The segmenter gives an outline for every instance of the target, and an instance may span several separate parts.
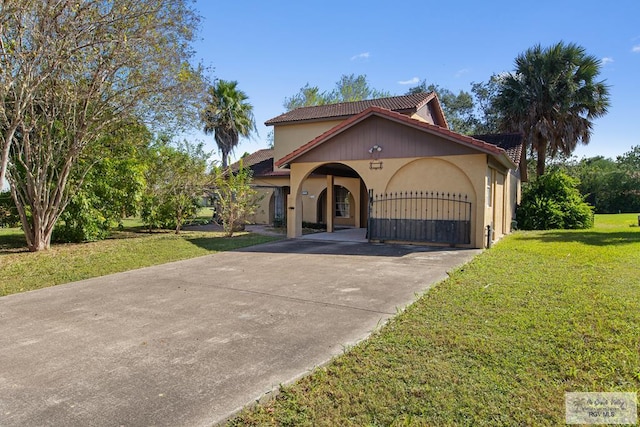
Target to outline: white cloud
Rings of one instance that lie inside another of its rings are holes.
[[[404,85],[415,84],[419,82],[420,81],[418,77],[414,77],[408,80],[404,80],[398,81],[398,84]]]
[[[455,77],[458,78],[464,75],[464,74],[468,74],[471,70],[466,68],[460,70],[455,73]]]
[[[358,54],[351,57],[351,61],[353,61],[361,59],[368,59],[370,55],[369,52],[364,52],[359,54]]]
[[[640,45],[635,45],[634,47],[633,45],[632,52],[636,53],[640,53]]]
[[[614,59],[610,57],[604,57],[601,59],[601,63],[604,65],[615,62],[614,61]]]

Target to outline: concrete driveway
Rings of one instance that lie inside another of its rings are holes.
[[[328,361],[365,337],[436,282],[446,277],[446,272],[474,257],[479,251],[295,239],[197,258],[0,298],[0,426],[208,426],[226,419],[237,410]]]

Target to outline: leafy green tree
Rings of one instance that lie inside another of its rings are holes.
[[[487,82],[471,82],[471,90],[474,100],[474,106],[476,119],[473,134],[486,134],[497,133],[500,131],[499,126],[499,114],[494,101],[498,94],[500,77],[493,74]]]
[[[536,171],[538,176],[544,175],[546,156],[553,158],[558,154],[571,155],[578,143],[587,144],[590,139],[593,120],[605,114],[609,105],[609,90],[603,81],[595,81],[600,72],[601,63],[596,57],[586,54],[585,49],[575,44],[567,44],[560,42],[547,48],[536,45],[517,57],[515,61],[516,71],[500,78],[498,95],[495,100],[495,106],[500,113],[500,128],[505,131],[517,131],[523,133],[525,142],[522,155],[526,155],[527,146],[535,153],[537,162]]]
[[[97,143],[102,136],[116,129],[118,124],[135,117],[143,121],[171,124],[173,118],[183,117],[201,92],[200,71],[188,66],[192,55],[190,47],[199,19],[187,0],[92,0],[78,1],[4,0],[0,9],[0,135],[0,183],[6,174],[30,251],[49,249],[53,227],[80,186],[89,169],[80,170],[79,160],[87,147]]]
[[[391,96],[389,92],[375,89],[370,86],[365,75],[359,75],[351,74],[349,75],[342,75],[340,79],[336,83],[334,90],[329,95],[330,103],[336,103],[360,101],[362,100],[382,98]]]
[[[173,228],[177,235],[186,220],[194,216],[199,207],[199,201],[211,185],[211,178],[206,172],[209,153],[204,152],[202,144],[193,145],[186,142],[179,146],[173,146],[165,139],[158,142],[151,152],[149,167],[146,172],[146,187],[142,202],[141,215],[143,222],[150,230],[154,228]]]
[[[577,188],[578,180],[559,170],[554,170],[539,177],[523,186],[522,201],[516,212],[516,216],[519,228],[536,230],[557,229],[585,229],[593,226],[593,209],[584,199]]]
[[[112,228],[121,224],[124,217],[137,214],[145,185],[145,171],[147,167],[149,145],[151,141],[151,134],[143,124],[131,123],[102,138],[100,143],[85,151],[81,164],[93,164],[84,177],[72,176],[72,180],[82,179],[83,183],[73,195],[55,227],[52,239],[56,241],[69,242],[76,242],[100,240],[108,236]]]
[[[331,97],[329,93],[325,92],[320,92],[320,89],[316,86],[311,87],[308,82],[304,87],[302,87],[298,93],[289,98],[285,98],[283,105],[287,111],[302,107],[324,105],[330,102]]]
[[[314,106],[337,103],[358,101],[370,99],[382,98],[392,96],[389,92],[377,90],[369,85],[366,75],[359,75],[351,74],[349,75],[342,75],[340,79],[336,82],[335,87],[332,91],[322,91],[316,86],[310,86],[308,82],[299,92],[290,98],[286,98],[283,105],[288,112],[299,107]]]
[[[594,207],[595,212],[600,213],[613,213],[610,206],[611,184],[611,175],[616,174],[618,167],[613,160],[600,156],[589,158],[584,158],[579,161],[573,161],[565,162],[563,166],[567,171],[567,173],[579,180],[578,190],[585,196],[585,200]]]
[[[235,173],[229,168],[225,169],[221,168],[215,168],[213,172],[215,189],[215,205],[217,216],[222,221],[222,225],[227,237],[231,237],[235,231],[243,230],[248,221],[249,217],[256,212],[260,199],[256,190],[251,187],[252,177],[252,173],[250,169],[243,167],[241,162],[239,168]]]
[[[201,119],[204,125],[204,133],[209,134],[213,133],[217,146],[221,153],[223,167],[227,167],[229,154],[233,151],[238,144],[240,137],[250,137],[256,128],[253,112],[253,106],[247,102],[248,98],[245,92],[237,88],[237,81],[218,80],[215,84],[208,89],[208,98],[201,114]]]
[[[448,89],[443,88],[436,84],[428,84],[424,79],[419,85],[410,88],[407,92],[408,95],[426,92],[435,92],[437,95],[450,128],[453,131],[464,134],[474,134],[478,125],[478,121],[474,113],[474,101],[472,95],[468,92],[460,91],[457,95]]]

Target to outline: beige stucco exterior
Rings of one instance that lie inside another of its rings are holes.
[[[274,192],[270,186],[287,186],[286,207],[287,236],[293,238],[301,235],[303,222],[326,224],[330,233],[337,226],[367,227],[369,192],[384,194],[399,192],[432,192],[456,195],[468,203],[469,243],[461,246],[481,248],[510,232],[515,208],[520,192],[520,182],[512,162],[494,148],[488,148],[478,141],[469,141],[450,132],[435,132],[426,125],[419,125],[398,115],[374,112],[360,119],[313,121],[275,125],[274,159],[281,162],[279,171],[289,169],[289,177],[280,177],[276,180],[260,179],[256,180],[265,195],[255,221],[267,223],[273,220],[269,215]],[[426,108],[420,114],[412,113],[416,120],[433,124],[433,112]],[[443,210],[431,216],[429,221],[448,220]],[[346,190],[346,198],[339,204],[335,199],[334,192],[344,196]],[[405,219],[411,220],[413,214],[406,214]],[[491,235],[486,235],[491,225]]]
[[[370,169],[370,160],[351,161],[342,163],[353,169],[361,178],[367,190],[386,193],[397,191],[431,191],[457,193],[467,195],[474,208],[472,212],[472,238],[471,247],[482,247],[485,240],[486,226],[490,224],[487,215],[493,215],[493,210],[486,208],[485,191],[487,168],[487,155],[476,154],[463,156],[447,156],[439,158],[420,158],[382,159],[382,169]],[[289,203],[289,213],[298,209],[303,211],[302,215],[305,221],[309,221],[314,216],[313,206],[307,202],[309,195],[302,195],[309,188],[314,188],[314,195],[326,188],[321,181],[307,178],[312,172],[327,163],[323,162],[299,163],[291,164],[291,171]],[[296,224],[296,215],[288,215],[288,237],[296,237],[301,235],[301,224]],[[506,197],[506,185],[497,186],[495,192],[501,192],[501,199]],[[354,193],[359,187],[353,178],[346,178],[354,181],[348,188]],[[345,178],[335,177],[335,184],[343,185]],[[495,234],[498,238],[502,236],[502,232]],[[353,199],[358,200],[359,192]]]
[[[274,159],[277,160],[284,157],[291,152],[313,139],[317,136],[339,124],[345,120],[331,120],[325,121],[307,122],[299,124],[289,124],[279,125],[274,127]]]

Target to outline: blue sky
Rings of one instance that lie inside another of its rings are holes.
[[[414,2],[326,0],[321,2],[233,0],[229,1],[197,0],[196,6],[203,18],[195,59],[212,68],[210,77],[236,81],[251,99],[260,136],[241,142],[235,153],[236,157],[266,147],[269,129],[263,122],[284,112],[283,101],[307,83],[330,91],[342,74],[365,74],[372,87],[399,95],[423,79],[454,91],[470,90],[470,82],[486,81],[492,74],[513,70],[516,56],[535,44],[546,46],[562,41],[577,43],[603,62],[601,77],[610,87],[612,104],[606,116],[596,120],[590,145],[576,149],[577,157],[601,155],[614,158],[640,143],[640,0],[615,0],[607,2],[591,0],[565,0],[526,2],[502,1],[426,1]],[[215,147],[213,137],[201,134],[194,137],[206,142],[211,149]]]

